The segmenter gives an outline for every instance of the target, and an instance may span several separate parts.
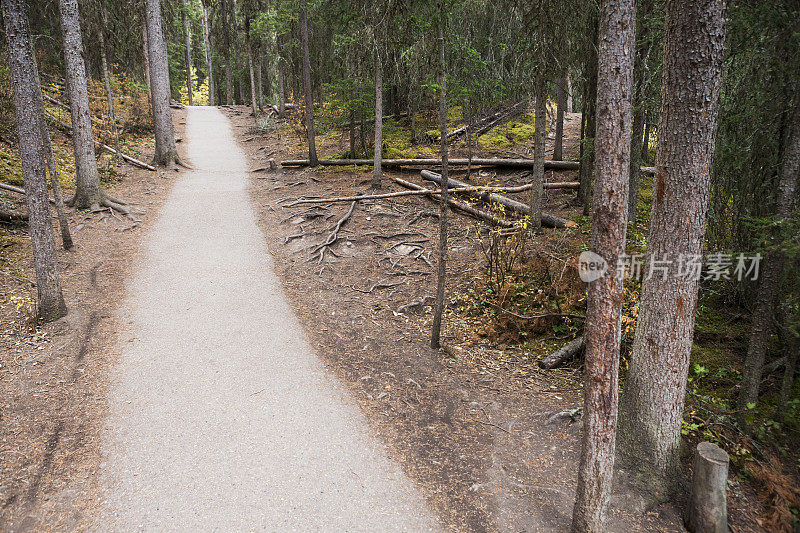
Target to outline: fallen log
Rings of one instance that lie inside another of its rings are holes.
[[[523,168],[528,169],[532,167],[532,160],[526,159],[482,158],[472,158],[472,166],[489,166],[505,168]],[[441,159],[415,158],[407,159],[382,159],[382,166],[441,166]],[[320,159],[317,164],[325,166],[373,165],[373,159]],[[579,170],[579,162],[573,161],[557,161],[545,160],[545,169],[554,170]],[[306,158],[299,160],[290,160],[282,161],[281,165],[285,167],[294,167],[309,166],[309,162]],[[465,158],[448,159],[448,164],[454,166],[464,166],[470,163],[469,159]]]
[[[500,123],[501,121],[519,114],[525,107],[526,102],[519,102],[506,109],[498,112],[481,119],[472,125],[472,135],[479,135]],[[447,134],[447,139],[466,133],[470,126],[469,124],[457,129]],[[435,140],[438,141],[438,135]]]
[[[583,335],[570,342],[538,362],[539,368],[548,369],[552,369],[562,365],[574,359],[585,347]]]
[[[23,214],[18,214],[4,211],[0,210],[0,222],[13,223],[20,223],[28,221],[28,216]]]
[[[530,169],[533,163],[531,159],[489,158],[472,158],[471,162],[472,166],[482,166],[502,168],[515,168]],[[441,159],[431,158],[410,158],[406,159],[382,159],[382,165],[388,167],[411,166],[441,166]],[[318,159],[318,165],[323,166],[373,166],[373,159]],[[578,161],[563,161],[545,160],[545,169],[556,171],[578,170],[580,165]],[[284,167],[299,167],[310,166],[309,159],[299,159],[297,160],[286,160],[279,163]],[[465,166],[471,163],[468,158],[453,158],[448,160],[448,166]],[[655,167],[641,167],[641,172],[650,175],[655,173]]]
[[[500,218],[453,199],[448,197],[448,204],[452,207],[468,214],[474,217],[502,227],[514,227],[515,223]],[[394,181],[404,187],[420,191],[427,191],[425,187],[394,177]],[[438,200],[440,196],[431,191],[423,194],[429,198]]]
[[[21,188],[10,185],[8,185],[4,183],[0,183],[0,189],[5,190],[19,194],[24,195],[25,195],[25,191]]]
[[[502,205],[511,210],[523,215],[530,215],[530,207],[523,203],[497,194],[486,192],[467,192],[466,194],[470,196],[481,200],[488,203],[497,203]],[[574,227],[576,223],[543,211],[542,216],[542,225],[555,228]],[[422,170],[421,174],[423,178],[441,185],[441,175],[426,170]],[[448,181],[448,186],[454,189],[459,188],[469,188],[469,184],[450,178]]]

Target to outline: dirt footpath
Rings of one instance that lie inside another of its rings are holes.
[[[460,531],[563,531],[569,528],[576,480],[580,425],[563,416],[547,423],[553,414],[582,404],[579,385],[565,373],[545,374],[538,370],[529,354],[477,336],[461,318],[467,301],[460,297],[482,275],[475,260],[477,221],[454,212],[451,218],[448,305],[443,340],[450,347],[444,352],[429,349],[430,301],[404,308],[434,293],[438,223],[433,202],[412,197],[358,202],[341,231],[343,237],[321,261],[313,250],[328,237],[331,228],[350,209],[350,203],[282,206],[297,198],[348,196],[366,192],[372,169],[338,171],[322,168],[252,172],[251,196],[280,276],[319,354],[354,393],[374,428],[390,447],[410,477],[422,486],[447,527]],[[278,160],[302,157],[302,147],[288,130],[259,136],[246,107],[227,110],[254,169],[266,167],[266,154]],[[680,531],[680,518],[672,508],[644,509],[624,490],[615,500],[610,525],[614,531]],[[566,195],[548,190],[548,208],[563,216],[575,213]],[[547,230],[543,239],[555,253],[564,254],[561,230]],[[418,172],[391,173],[419,183]],[[520,184],[520,176],[508,176],[508,183]],[[499,179],[492,171],[484,180]],[[568,181],[570,177],[547,176]],[[385,190],[400,190],[395,184]]]

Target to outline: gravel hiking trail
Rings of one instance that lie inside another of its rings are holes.
[[[420,491],[403,473],[371,431],[357,404],[327,371],[313,351],[281,287],[247,194],[247,161],[234,140],[228,119],[215,107],[189,107],[186,136],[191,170],[182,172],[146,240],[137,272],[130,281],[121,316],[126,329],[121,333],[120,361],[112,374],[100,476],[104,502],[95,528],[102,531],[435,531],[441,529]]]

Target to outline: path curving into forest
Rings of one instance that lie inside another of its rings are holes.
[[[191,107],[188,114],[186,138],[193,170],[182,173],[145,243],[138,272],[129,283],[129,295],[121,315],[128,329],[121,333],[121,358],[110,389],[110,415],[104,435],[101,477],[106,505],[98,530],[239,531],[243,530],[318,531],[424,531],[440,529],[419,491],[371,435],[364,414],[318,360],[282,290],[247,195],[247,159],[234,141],[228,120],[216,108]]]

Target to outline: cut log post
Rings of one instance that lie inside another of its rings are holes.
[[[728,533],[727,514],[727,485],[729,461],[729,455],[718,446],[709,442],[701,442],[697,447],[694,462],[692,489],[689,506],[686,511],[685,524],[690,533]]]
[[[486,192],[467,192],[465,194],[488,203],[498,203],[519,214],[526,215],[530,215],[530,206],[521,202],[497,194]],[[542,212],[542,225],[556,228],[573,227],[577,225],[573,222],[549,213]],[[421,174],[423,178],[434,182],[441,185],[441,175],[426,170],[422,170]],[[450,178],[448,180],[448,187],[457,188],[469,188],[469,184]]]
[[[581,336],[570,342],[538,362],[539,368],[548,369],[553,369],[573,360],[578,355],[582,352],[585,346],[584,337]]]
[[[448,198],[448,204],[452,207],[491,224],[503,227],[513,227],[516,225],[513,222],[505,220],[475,208],[467,204]],[[425,187],[394,177],[394,181],[404,187],[415,190],[422,191],[426,190]],[[439,196],[432,191],[424,195],[438,201]]]

